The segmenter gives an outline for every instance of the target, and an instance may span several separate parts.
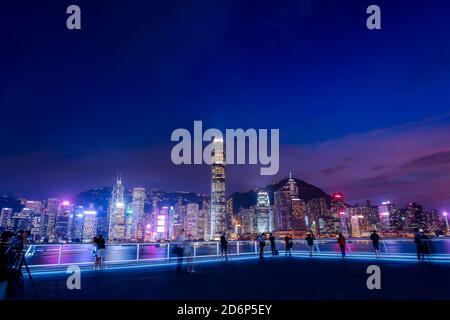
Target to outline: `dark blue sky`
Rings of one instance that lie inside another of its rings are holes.
[[[446,1],[324,1],[317,0],[272,1],[17,1],[3,4],[0,16],[0,101],[1,115],[0,192],[35,197],[68,196],[88,188],[113,184],[116,172],[121,171],[128,186],[140,185],[175,190],[209,191],[208,167],[175,167],[170,162],[170,132],[181,127],[192,130],[193,120],[203,120],[205,127],[228,128],[280,128],[282,151],[280,173],[277,177],[259,177],[257,168],[245,169],[247,176],[241,174],[242,168],[230,168],[228,191],[243,190],[276,180],[292,170],[297,177],[322,187],[327,191],[343,190],[349,199],[394,199],[403,203],[418,199],[439,207],[447,204],[450,197],[450,179],[437,182],[427,176],[435,198],[415,192],[404,193],[404,185],[397,185],[396,170],[408,161],[434,154],[445,153],[436,163],[442,171],[448,170],[447,153],[450,149],[449,139],[427,149],[431,143],[412,145],[400,155],[395,144],[388,151],[380,147],[396,135],[410,137],[419,131],[429,135],[434,144],[436,131],[450,128],[447,114],[450,104],[450,3]],[[376,164],[389,170],[381,173],[366,165],[373,157],[351,163],[356,157],[353,142],[345,143],[351,136],[361,143],[375,133],[374,141],[367,145],[383,161],[388,156],[403,163]],[[71,4],[80,5],[82,13],[82,31],[66,30],[66,7]],[[371,31],[366,28],[366,7],[378,3],[382,12],[382,30]],[[406,173],[409,187],[423,185],[423,176],[415,171]],[[361,188],[362,181],[385,176],[379,188]],[[333,168],[349,167],[361,173],[333,176]],[[377,130],[388,130],[388,136],[377,136]],[[340,145],[339,158],[332,145]],[[314,165],[310,164],[313,152],[317,153]]]

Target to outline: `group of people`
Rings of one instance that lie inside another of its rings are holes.
[[[176,243],[173,247],[172,253],[177,257],[177,274],[185,271],[189,273],[195,273],[193,239],[190,234],[186,235],[183,228],[176,238]],[[94,267],[95,270],[103,268],[103,264],[106,246],[104,237],[100,235],[93,238],[92,242],[93,246],[92,253],[95,258]],[[423,261],[425,254],[430,253],[429,244],[425,235],[418,229],[414,229],[414,238],[417,249],[417,256],[419,261]],[[224,261],[228,261],[228,239],[225,232],[220,237],[219,246],[220,244],[220,258]],[[377,258],[381,257],[380,245],[380,237],[377,231],[373,230],[370,239]],[[343,233],[339,233],[336,237],[340,250],[342,258],[345,258],[347,249],[347,241]],[[257,243],[259,250],[259,258],[264,260],[264,251],[266,244],[266,234],[262,233],[257,236]],[[308,253],[311,258],[314,252],[315,240],[314,233],[311,231],[306,234],[305,240],[308,247]],[[290,235],[286,234],[284,238],[285,250],[285,256],[292,256],[292,251],[294,243]],[[268,239],[270,243],[272,255],[280,255],[276,245],[275,237],[271,232]],[[184,257],[186,260],[186,266],[184,270],[182,266]]]
[[[99,236],[94,237],[92,243],[93,247],[92,248],[92,254],[95,258],[94,265],[94,270],[101,270],[103,267],[104,256],[106,248],[105,240],[102,235],[97,235]]]

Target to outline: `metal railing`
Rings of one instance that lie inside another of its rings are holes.
[[[172,261],[178,257],[174,250],[175,246],[190,246],[190,256],[200,259],[220,258],[221,254],[220,243],[216,241],[211,242],[153,243],[107,244],[105,252],[104,263],[109,264],[116,264]],[[94,260],[91,244],[34,244],[27,247],[26,259],[30,267],[57,267],[71,265],[92,265]],[[416,258],[418,253],[413,239],[385,239],[380,241],[381,257],[402,258]],[[346,254],[351,257],[371,257],[375,255],[370,239],[347,239],[346,248]],[[228,257],[259,255],[259,247],[257,241],[228,241]],[[433,239],[427,240],[429,251],[429,258],[450,261],[450,239]],[[313,252],[314,256],[341,256],[341,251],[336,239],[318,239],[314,241]],[[305,240],[298,240],[294,239],[292,251],[293,255],[309,255],[309,247]],[[276,240],[276,246],[282,256],[285,252],[285,243],[281,240]],[[270,242],[266,241],[264,249],[264,254],[271,254]]]

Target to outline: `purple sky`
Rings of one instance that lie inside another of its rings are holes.
[[[388,200],[402,206],[409,202],[414,201],[439,209],[449,208],[450,190],[450,115],[444,116],[404,125],[349,135],[335,139],[312,144],[296,145],[282,144],[280,154],[280,170],[277,176],[259,176],[259,165],[231,165],[227,167],[227,192],[242,191],[268,184],[287,176],[290,169],[296,178],[302,179],[319,187],[330,193],[337,191],[343,192],[349,202],[358,202],[369,199],[377,203]],[[209,167],[205,165],[173,165],[170,160],[171,143],[150,148],[136,149],[128,152],[101,150],[87,154],[56,153],[30,154],[19,156],[7,156],[2,160],[5,171],[21,168],[15,175],[15,180],[11,182],[13,189],[23,190],[23,196],[53,196],[68,197],[86,189],[113,185],[116,173],[115,169],[122,172],[125,185],[130,188],[134,186],[154,187],[170,190],[187,190],[208,193],[210,189]],[[22,181],[27,181],[26,188],[20,188]],[[51,190],[43,194],[38,190]],[[102,169],[104,162],[109,164]],[[351,126],[351,120],[345,125]],[[31,166],[29,158],[34,162]]]

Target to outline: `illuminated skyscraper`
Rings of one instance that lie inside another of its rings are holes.
[[[241,209],[239,213],[239,217],[242,222],[242,232],[248,234],[254,234],[258,233],[258,229],[256,213],[255,207],[251,207],[248,209],[241,208]]]
[[[279,190],[274,192],[274,229],[277,231],[291,230],[292,226],[290,214],[290,194],[286,187],[283,187]]]
[[[286,187],[289,192],[291,199],[296,198],[300,197],[299,196],[297,183],[295,181],[292,177],[292,173],[290,171],[289,178],[289,179],[286,185]]]
[[[272,209],[270,203],[269,196],[267,192],[258,192],[256,211],[258,233],[268,232],[272,232]]]
[[[388,201],[387,202],[383,202],[378,208],[380,224],[382,230],[385,231],[389,231],[391,227],[390,220],[391,217],[395,210],[395,206]]]
[[[3,208],[1,209],[0,220],[0,230],[6,230],[12,217],[13,211],[11,208]]]
[[[56,220],[58,213],[58,199],[56,198],[49,198],[46,206],[45,213],[47,217],[47,224],[46,235],[50,238],[54,237],[55,233]]]
[[[144,208],[146,196],[145,189],[143,188],[135,187],[133,188],[132,201],[132,226],[131,233],[133,239],[138,239],[138,225],[139,223],[143,225],[145,224],[145,217]]]
[[[227,230],[226,207],[225,182],[225,160],[223,139],[216,138],[213,143],[212,160],[211,164],[212,168],[211,202],[211,223],[210,238],[213,239],[219,237],[221,233],[225,232]]]
[[[300,199],[296,198],[292,198],[291,200],[290,207],[290,212],[291,228],[294,230],[300,230],[304,231],[310,228],[310,223],[307,216],[306,215],[306,206],[304,201]]]
[[[72,213],[73,206],[72,205],[69,201],[63,201],[60,206],[56,221],[55,230],[55,236],[60,239],[66,239],[70,234],[71,225],[70,216]]]
[[[124,240],[125,236],[125,213],[124,192],[124,188],[122,182],[120,178],[118,178],[115,186],[114,186],[109,204],[108,219],[109,217],[108,239],[111,241],[120,241]]]
[[[82,237],[84,241],[90,241],[95,235],[96,237],[97,229],[97,212],[93,210],[85,210],[83,214],[84,214],[83,234]]]
[[[199,205],[196,203],[189,203],[186,205],[186,209],[185,230],[185,234],[188,235],[190,234],[193,238],[194,239],[199,239],[203,237],[203,235],[199,235],[198,229],[199,219]]]
[[[83,235],[84,213],[84,208],[81,206],[76,206],[73,211],[74,212],[70,215],[71,221],[71,228],[70,232],[72,240],[81,241]]]

